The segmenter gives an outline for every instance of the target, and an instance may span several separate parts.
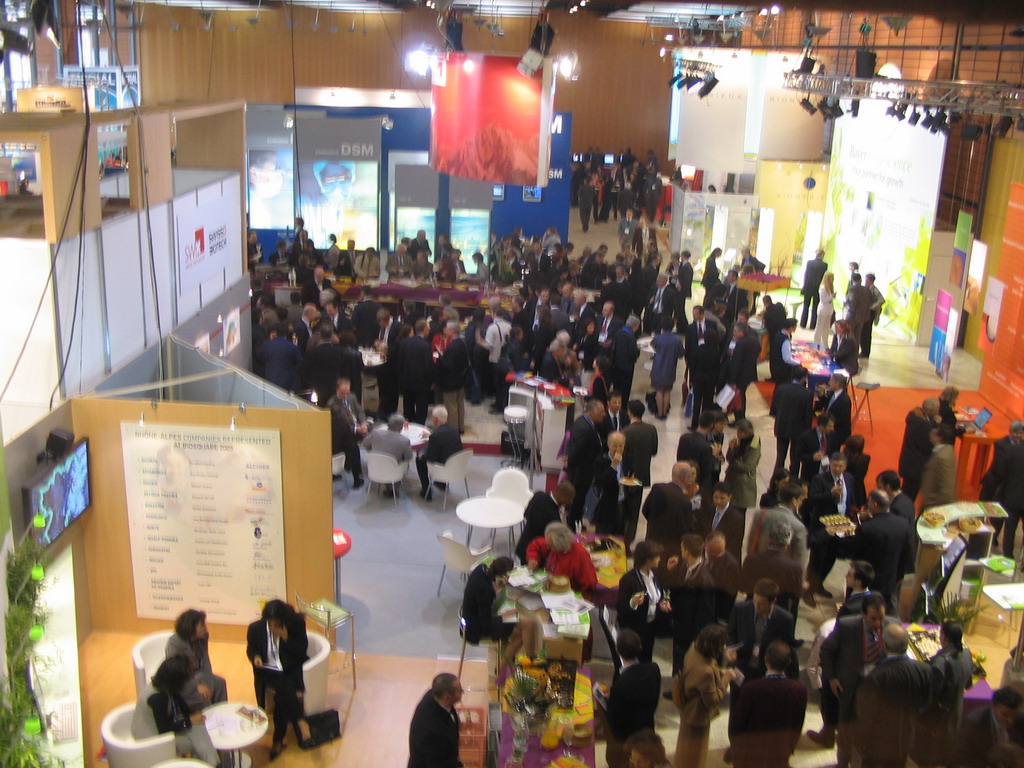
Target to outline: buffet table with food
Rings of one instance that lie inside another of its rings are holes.
[[[596,764],[594,744],[594,703],[589,669],[567,660],[518,657],[516,666],[504,683],[502,690],[502,722],[498,766],[504,768],[593,768]]]
[[[826,350],[813,342],[793,341],[791,345],[792,355],[797,362],[808,371],[808,385],[812,391],[821,385],[827,384],[830,377],[835,373],[842,373],[848,376],[846,370],[834,362]]]

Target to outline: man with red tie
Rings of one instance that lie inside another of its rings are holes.
[[[833,632],[823,643],[821,649],[821,661],[823,680],[839,700],[839,717],[837,745],[837,768],[849,768],[852,757],[854,725],[856,718],[856,695],[859,684],[875,668],[885,655],[883,630],[886,625],[900,622],[898,618],[886,616],[885,600],[881,595],[873,593],[865,597],[862,603],[860,616],[847,616],[839,619]]]

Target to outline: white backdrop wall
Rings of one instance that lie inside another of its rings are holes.
[[[177,296],[175,216],[223,197],[230,210],[240,210],[240,184],[238,175],[220,171],[218,179],[178,195],[173,201],[150,208],[148,220],[145,212],[131,211],[105,220],[99,229],[83,235],[80,254],[77,235],[52,248],[40,241],[0,240],[0,252],[14,264],[19,278],[0,287],[0,392],[11,381],[0,401],[0,420],[5,444],[49,411],[51,395],[57,386],[55,401],[90,391],[103,378],[153,344],[219,296],[244,273],[242,221],[231,218],[229,238],[236,245],[221,270],[188,294]],[[41,312],[16,371],[16,360],[42,296]],[[152,267],[147,235],[152,228]],[[53,259],[55,280],[47,282]],[[57,388],[62,364],[64,368],[63,382]]]

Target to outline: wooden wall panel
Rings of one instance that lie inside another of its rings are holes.
[[[76,436],[90,438],[93,503],[91,514],[82,521],[88,578],[88,591],[93,630],[146,633],[167,628],[166,622],[136,618],[123,469],[120,422],[138,420],[140,411],[145,411],[147,422],[204,426],[226,426],[234,415],[239,427],[279,429],[281,437],[287,596],[292,602],[296,591],[314,598],[333,594],[333,554],[331,537],[333,525],[332,480],[330,472],[330,420],[327,411],[290,411],[249,407],[243,415],[235,406],[161,402],[154,411],[148,401],[77,399],[72,401],[72,419]],[[240,641],[245,639],[245,626],[217,625],[215,632],[218,639]]]

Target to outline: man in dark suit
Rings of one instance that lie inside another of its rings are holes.
[[[623,462],[625,475],[634,477],[640,482],[642,487],[625,487],[625,530],[624,534],[627,545],[631,545],[636,534],[643,489],[651,486],[651,462],[659,449],[658,430],[654,425],[644,422],[642,418],[646,409],[641,400],[630,400],[626,408],[629,423],[623,430],[626,437],[626,446]]]
[[[324,269],[322,265],[315,265],[312,276],[303,286],[301,296],[301,300],[303,304],[313,304],[319,307],[320,299],[320,295],[323,290],[332,290],[332,284],[324,275]]]
[[[296,338],[296,345],[303,356],[306,354],[310,338],[314,335],[319,316],[318,303],[307,303],[303,307],[299,322],[294,325],[294,330]]]
[[[667,563],[670,557],[679,555],[680,541],[683,535],[697,533],[699,528],[685,488],[693,483],[693,471],[688,462],[678,462],[672,466],[672,482],[653,484],[643,508],[643,514],[648,522],[646,539],[661,544],[664,549],[663,563]]]
[[[882,632],[886,656],[865,678],[858,688],[856,699],[856,735],[855,742],[863,768],[899,768],[906,765],[913,737],[919,711],[930,702],[932,689],[932,668],[928,665],[908,657],[909,638],[906,630],[899,623],[886,626]]]
[[[378,336],[379,329],[377,314],[381,307],[379,303],[373,299],[373,287],[364,284],[361,289],[361,299],[352,312],[352,324],[356,334],[357,347],[370,347]]]
[[[835,418],[835,439],[838,446],[842,447],[852,433],[851,406],[851,401],[846,391],[848,383],[847,378],[841,374],[833,374],[829,379],[828,388],[824,394],[820,396],[817,406],[819,411],[828,413]]]
[[[824,471],[814,476],[810,483],[807,498],[808,520],[808,529],[811,534],[823,528],[820,518],[833,515],[848,515],[854,503],[854,480],[852,475],[846,472],[847,464],[846,454],[835,452],[829,458],[828,471]],[[821,573],[822,578],[827,577],[827,573]]]
[[[930,438],[932,428],[939,422],[939,403],[938,398],[925,398],[921,406],[910,411],[905,420],[905,428],[899,461],[898,469],[902,482],[903,490],[912,500],[916,500],[925,466],[933,451],[933,445]]]
[[[455,705],[461,701],[463,689],[459,679],[451,673],[440,673],[433,679],[431,687],[417,705],[410,726],[408,768],[461,768],[462,764],[459,758],[459,720]]]
[[[803,287],[801,291],[803,298],[800,326],[804,328],[808,328],[808,314],[810,311],[810,327],[813,331],[816,326],[818,309],[820,301],[819,290],[822,279],[828,268],[824,259],[825,253],[820,248],[816,253],[814,259],[805,266]]]
[[[718,408],[713,399],[718,383],[720,364],[719,337],[717,333],[717,325],[707,319],[704,308],[695,306],[692,311],[694,319],[687,331],[685,347],[686,371],[693,397],[692,416],[690,430],[696,430],[703,410]]]
[[[344,453],[346,457],[346,468],[352,473],[354,490],[363,485],[361,461],[358,442],[368,431],[365,413],[357,398],[352,395],[350,380],[337,377],[335,394],[323,404],[331,411],[332,443],[332,454]]]
[[[299,371],[303,385],[313,389],[317,397],[317,403],[324,407],[333,394],[340,374],[344,354],[340,346],[332,342],[334,333],[329,323],[322,323],[317,328],[316,333],[319,343],[305,355],[299,366]]]
[[[677,448],[676,461],[694,461],[698,468],[698,475],[697,480],[704,493],[709,493],[714,485],[716,475],[720,466],[720,459],[716,457],[709,435],[714,425],[717,413],[713,411],[707,411],[701,414],[696,431],[685,433],[681,436]]]
[[[421,484],[420,497],[428,501],[432,500],[432,494],[427,467],[427,463],[434,463],[443,464],[453,455],[463,450],[463,444],[457,429],[448,423],[449,414],[447,408],[441,404],[432,408],[432,430],[424,450],[419,453],[416,458],[416,468]]]
[[[742,558],[742,546],[745,527],[745,520],[743,515],[730,505],[732,494],[729,486],[725,483],[719,483],[714,486],[711,496],[712,504],[698,511],[697,516],[700,534],[705,540],[713,533],[717,531],[722,533],[725,537],[728,551],[739,563]]]
[[[627,415],[623,407],[623,396],[618,390],[614,390],[609,393],[606,408],[606,414],[602,429],[605,440],[607,439],[607,435],[615,431],[623,431],[627,423]]]
[[[602,315],[597,320],[596,330],[598,335],[598,343],[602,354],[610,355],[615,336],[623,326],[622,320],[615,316],[615,304],[611,301],[605,301],[602,307]]]
[[[757,380],[757,365],[760,352],[760,342],[745,322],[736,321],[732,327],[732,340],[727,347],[726,356],[724,363],[724,382],[735,387],[740,398],[739,407],[734,409],[736,420],[745,418],[747,401],[747,390],[750,384]]]
[[[827,413],[823,413],[818,416],[816,426],[799,434],[794,445],[794,459],[799,469],[800,480],[809,484],[827,465],[829,456],[839,449],[835,436],[835,421],[833,416]]]
[[[912,498],[902,491],[900,477],[894,470],[887,470],[878,474],[876,481],[876,487],[888,494],[890,500],[889,512],[906,520],[911,530],[912,541],[916,549],[916,510]]]
[[[678,303],[675,290],[669,283],[668,274],[663,274],[658,275],[648,298],[644,318],[645,333],[657,333],[660,329],[662,320],[667,317],[674,318]]]
[[[792,380],[775,388],[772,401],[775,411],[774,431],[777,443],[777,451],[775,470],[783,468],[787,455],[789,456],[789,470],[796,473],[798,463],[795,443],[800,435],[810,429],[813,416],[813,395],[807,387],[807,371],[801,366],[797,366],[792,369]]]
[[[1010,425],[1009,435],[997,441],[1000,446],[995,452],[992,466],[986,476],[987,484],[994,489],[993,498],[1002,504],[1008,516],[1003,525],[1002,530],[1004,555],[1013,559],[1014,542],[1018,525],[1024,513],[1024,421],[1014,420]]]
[[[769,523],[763,534],[767,540],[767,548],[762,551],[748,554],[740,570],[739,589],[750,597],[756,587],[757,583],[763,579],[768,579],[777,585],[779,605],[795,617],[803,584],[801,564],[787,555],[787,550],[792,540],[792,531],[782,520]]]
[[[877,665],[884,657],[882,630],[885,625],[900,623],[898,618],[886,616],[886,603],[881,595],[873,594],[864,598],[861,607],[861,615],[844,617],[838,620],[832,633],[823,643],[821,649],[822,678],[839,700],[838,717],[837,758],[838,768],[849,768],[852,755],[855,722],[857,713],[856,702],[857,689],[864,677],[866,669]],[[817,741],[815,733],[809,732],[810,739]]]
[[[855,348],[859,348],[861,331],[864,323],[869,321],[871,316],[871,305],[873,300],[870,290],[862,284],[862,277],[859,272],[854,272],[851,276],[850,283],[847,290],[846,303],[846,319],[850,326],[851,334],[855,343]]]
[[[842,618],[843,616],[860,615],[862,602],[866,596],[872,593],[871,588],[874,581],[874,567],[865,560],[851,560],[848,569],[845,579],[847,590],[846,599],[837,612],[837,618]]]
[[[399,382],[399,389],[403,396],[404,414],[407,421],[420,424],[425,424],[431,392],[433,362],[430,345],[426,337],[430,330],[429,325],[424,319],[416,322],[414,334],[402,340],[398,345],[396,366]]]
[[[634,316],[630,316],[623,327],[614,334],[610,358],[611,364],[610,374],[614,389],[621,393],[624,401],[628,401],[630,396],[636,363],[639,356],[639,351],[636,340],[636,333],[640,324],[639,320]]]
[[[867,519],[863,519],[855,535],[839,541],[840,556],[864,560],[871,564],[874,570],[873,590],[884,597],[893,613],[898,602],[900,585],[904,576],[914,569],[914,553],[910,528],[906,520],[890,512],[890,502],[886,492],[877,489],[868,492]]]
[[[612,302],[614,306],[614,315],[621,320],[626,318],[629,312],[631,299],[631,289],[626,275],[625,268],[622,264],[616,264],[612,273],[612,278],[611,282],[601,287],[601,301],[606,302]]]
[[[676,276],[677,299],[678,303],[676,313],[676,325],[677,333],[684,334],[688,324],[688,319],[686,315],[686,303],[692,296],[692,286],[694,274],[693,266],[691,262],[691,253],[685,249],[681,254],[681,261]]]
[[[610,733],[607,746],[609,765],[624,765],[628,760],[625,745],[626,740],[638,731],[654,728],[655,713],[659,703],[658,695],[661,683],[660,667],[652,661],[640,661],[641,639],[632,629],[620,629],[615,645],[622,664],[618,677],[614,680],[608,695],[606,714]]]
[[[807,689],[800,681],[787,678],[785,672],[792,664],[793,650],[785,640],[775,640],[766,647],[764,654],[765,674],[763,678],[746,681],[739,690],[738,700],[730,702],[730,710],[736,710],[729,723],[730,753],[736,768],[788,768],[789,760],[799,739],[806,713]]]
[[[572,528],[582,519],[585,499],[592,483],[595,462],[602,451],[602,441],[598,425],[603,422],[605,414],[605,405],[599,400],[593,399],[588,401],[584,414],[577,418],[571,427],[569,440],[566,451],[565,466],[569,481],[577,491],[572,506],[571,520],[567,523]]]
[[[521,563],[526,563],[526,551],[529,544],[536,538],[544,536],[547,525],[553,522],[566,522],[576,494],[574,486],[569,482],[561,482],[553,492],[539,491],[534,494],[524,511],[524,527],[515,549],[515,554]]]
[[[673,555],[666,559],[666,564],[659,579],[660,585],[670,588],[673,644],[672,651],[673,677],[681,671],[686,653],[702,628],[714,622],[715,593],[711,575],[703,556],[703,539],[697,534],[685,534],[679,542],[679,556]]]
[[[950,761],[960,768],[986,768],[989,764],[988,757],[996,745],[1002,743],[1024,747],[1024,713],[1022,709],[1023,697],[1012,687],[1006,686],[994,691],[991,704],[964,714],[957,740],[956,754]]]
[[[726,623],[732,611],[739,588],[740,566],[738,560],[727,551],[727,543],[725,535],[720,531],[715,531],[708,538],[705,544],[705,556],[714,591],[714,607],[715,622]]]

